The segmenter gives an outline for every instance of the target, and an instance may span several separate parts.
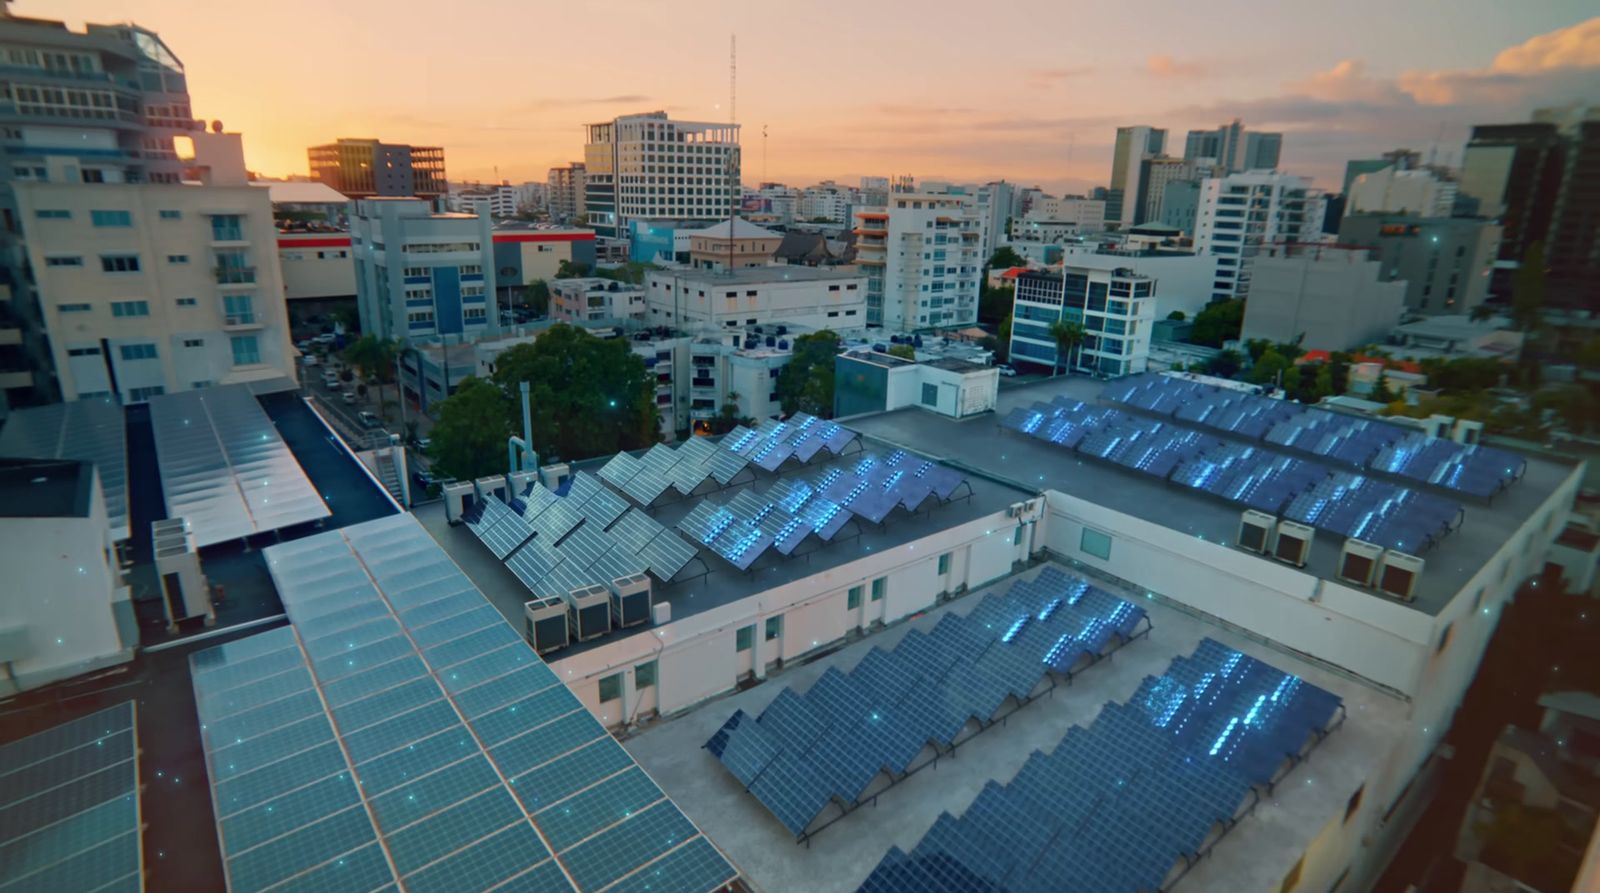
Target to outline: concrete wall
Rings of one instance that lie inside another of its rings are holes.
[[[355,296],[355,270],[350,251],[350,240],[348,235],[308,234],[279,234],[278,239],[279,256],[283,272],[285,295],[288,300]]]
[[[1327,256],[1255,257],[1241,339],[1265,338],[1275,342],[1293,341],[1302,335],[1305,349],[1336,351],[1380,341],[1399,323],[1406,291],[1405,282],[1379,282],[1379,265],[1345,252],[1330,252]]]

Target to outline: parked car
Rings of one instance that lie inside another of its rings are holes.
[[[363,411],[358,414],[359,423],[365,428],[370,429],[374,429],[383,427],[383,422],[381,418],[374,413],[367,411]]]
[[[314,342],[310,339],[305,339],[296,343],[296,347],[303,353],[311,351]]]
[[[446,476],[436,476],[429,469],[414,468],[411,475],[413,487],[428,495],[435,495],[435,489],[449,483],[453,483],[456,479]]]
[[[338,389],[341,383],[337,373],[330,369],[323,372],[322,379],[324,386],[330,389]]]
[[[337,337],[333,332],[326,332],[315,336],[312,340],[316,343],[326,345],[334,343]]]
[[[1017,374],[1015,369],[1008,365],[1000,365],[996,367],[1001,377],[1013,377]]]
[[[352,405],[356,403],[358,399],[354,390],[346,390],[342,392],[342,399],[345,404]]]

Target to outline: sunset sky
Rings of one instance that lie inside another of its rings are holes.
[[[767,179],[799,185],[871,174],[968,181],[1001,178],[1078,192],[1108,180],[1110,146],[1118,124],[1166,126],[1180,155],[1184,131],[1242,117],[1248,128],[1286,131],[1283,167],[1337,188],[1345,160],[1404,145],[1455,162],[1471,124],[1524,119],[1533,106],[1600,99],[1600,20],[1592,0],[1427,0],[1344,0],[1338,3],[1185,2],[1091,3],[1080,0],[833,2],[611,0],[604,4],[499,0],[236,3],[231,0],[18,0],[13,13],[82,23],[132,20],[159,32],[186,65],[196,114],[244,134],[249,165],[267,175],[306,174],[306,146],[344,136],[444,146],[450,179],[543,180],[547,167],[582,157],[583,123],[661,108],[682,119],[727,119],[729,34],[738,33],[738,118],[744,126],[744,181]]]

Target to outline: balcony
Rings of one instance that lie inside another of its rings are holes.
[[[7,390],[18,388],[32,387],[34,383],[32,372],[25,370],[16,371],[0,371],[0,390]]]
[[[240,314],[225,314],[223,318],[223,329],[230,331],[257,329],[262,328],[264,324],[252,313],[242,313]]]
[[[256,267],[216,267],[213,272],[217,284],[221,286],[248,285],[256,285]]]

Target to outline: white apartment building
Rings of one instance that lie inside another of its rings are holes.
[[[849,224],[852,208],[860,201],[859,191],[836,183],[830,180],[802,190],[797,201],[795,219],[803,222],[825,220],[830,223]]]
[[[1146,371],[1156,301],[1157,281],[1124,269],[1099,269],[1068,264],[1057,270],[1029,270],[1018,275],[1014,299],[1010,354],[1013,361],[1113,377]],[[1082,340],[1067,357],[1058,358],[1058,346],[1049,329],[1057,321],[1081,325],[1084,331]]]
[[[662,111],[618,117],[611,121],[588,125],[585,152],[585,207],[589,224],[602,238],[627,238],[632,219],[695,221],[725,219],[733,202],[739,197],[740,169],[739,124],[673,121]]]
[[[574,162],[565,166],[549,169],[545,189],[546,208],[552,219],[558,222],[568,222],[584,212],[586,172],[584,162]]]
[[[1165,189],[1169,184],[1193,179],[1196,175],[1195,166],[1190,162],[1180,159],[1162,157],[1145,160],[1142,165],[1136,224],[1162,220]]]
[[[1002,180],[989,182],[975,190],[981,214],[981,246],[983,258],[986,262],[1007,236],[1007,225],[1015,214],[1016,186]]]
[[[1378,171],[1360,174],[1351,183],[1346,199],[1345,214],[1364,213],[1411,214],[1420,217],[1451,217],[1459,185],[1426,168],[1403,170],[1391,165]]]
[[[468,213],[502,219],[514,216],[518,209],[518,190],[507,183],[486,186],[476,185],[450,194],[448,204],[451,211],[461,213]]]
[[[705,334],[695,338],[689,348],[688,408],[687,418],[696,431],[709,431],[709,422],[720,413],[722,406],[730,403],[737,407],[739,417],[761,420],[778,417],[782,412],[776,389],[779,370],[792,359],[795,334],[784,327],[784,335],[777,334],[778,327],[762,326],[741,330]]]
[[[1217,256],[1169,248],[1144,248],[1132,242],[1116,243],[1095,242],[1063,245],[1063,264],[1069,267],[1082,267],[1110,271],[1124,269],[1157,282],[1151,316],[1152,320],[1163,320],[1176,310],[1191,319],[1210,302],[1219,260]]]
[[[14,186],[19,213],[30,227],[26,247],[63,399],[110,395],[124,403],[138,403],[158,394],[296,375],[270,195],[245,181],[242,150],[237,134],[196,134],[195,144],[202,182],[168,183],[87,183],[63,169],[76,163],[69,156],[55,160],[48,182],[17,182]]]
[[[1249,294],[1251,262],[1264,246],[1280,242],[1308,242],[1321,240],[1323,198],[1312,189],[1310,178],[1257,170],[1202,181],[1194,236],[1196,252],[1219,257],[1213,300],[1243,298]]]
[[[647,274],[644,290],[649,308],[645,320],[650,326],[668,326],[689,331],[726,330],[771,323],[786,323],[808,328],[844,331],[866,327],[868,276],[859,270],[788,265],[737,269],[731,273],[696,270],[655,271]]]
[[[883,206],[856,211],[857,263],[867,274],[867,323],[904,331],[973,325],[976,321],[979,272],[982,266],[980,213],[974,196],[957,194],[917,192],[892,192]]]
[[[372,198],[355,201],[351,224],[351,249],[354,254],[356,289],[362,332],[408,342],[455,336],[469,340],[499,331],[495,254],[489,218],[473,215],[432,213],[426,201],[404,198]]]
[[[1106,218],[1107,203],[1103,200],[1085,198],[1081,196],[1057,197],[1042,195],[1034,199],[1025,215],[1021,217],[1021,222],[1034,223],[1066,224],[1078,229],[1097,230],[1102,229]]]
[[[550,282],[550,315],[552,319],[569,322],[588,321],[620,321],[643,322],[646,316],[645,290],[638,286],[598,277],[557,279]]]

